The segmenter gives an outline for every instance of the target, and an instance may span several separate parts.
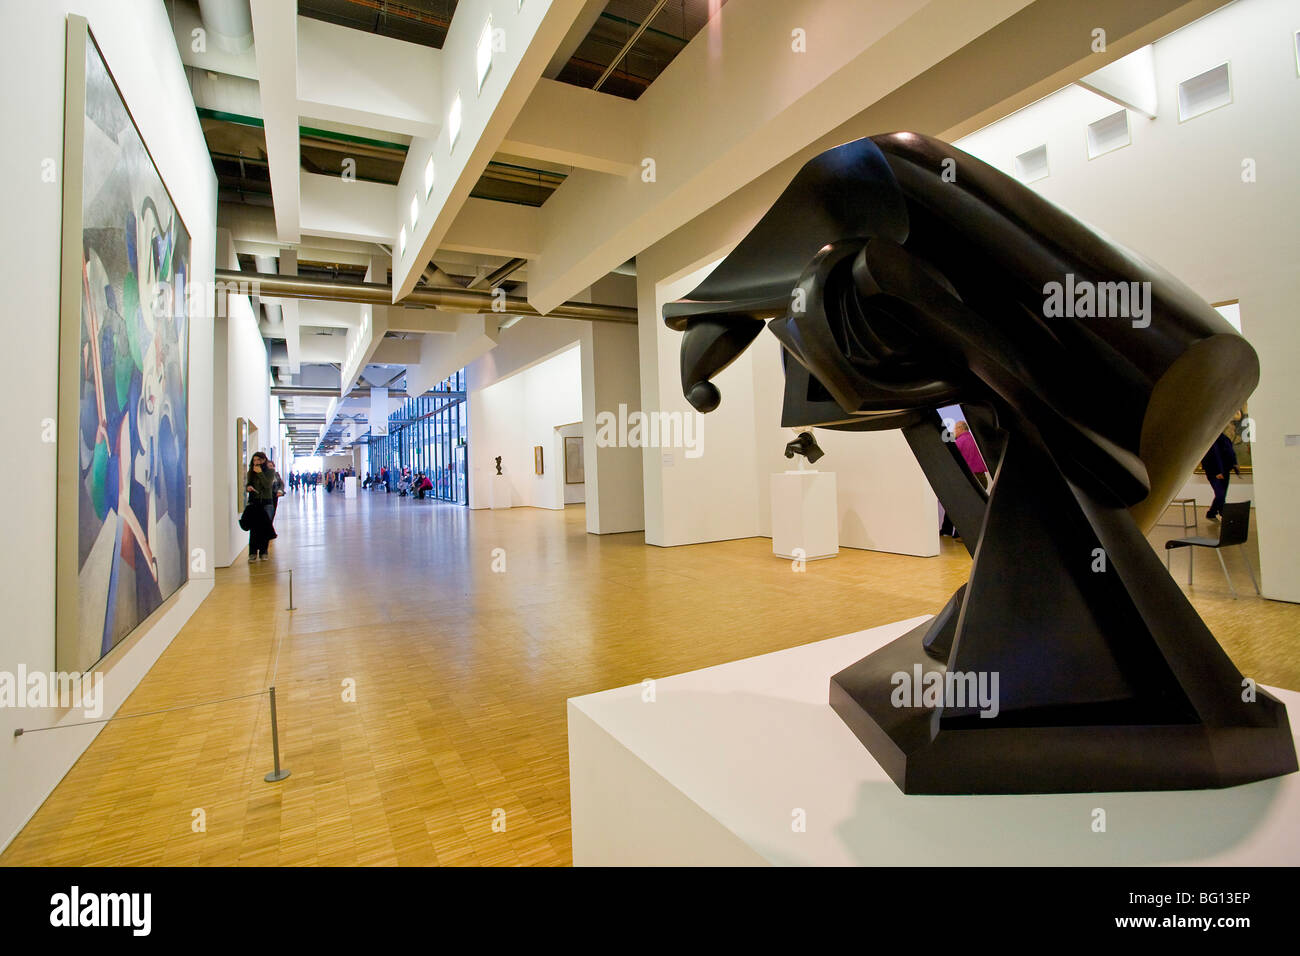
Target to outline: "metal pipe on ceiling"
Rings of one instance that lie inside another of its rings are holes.
[[[211,34],[217,47],[227,53],[240,54],[252,48],[254,41],[249,0],[198,0],[201,20],[205,29]]]
[[[649,26],[654,19],[667,3],[667,0],[658,0],[647,16],[635,30],[593,86],[593,90],[598,91]]]
[[[216,269],[215,282],[226,284],[227,290],[241,294],[240,285],[259,284],[251,293],[266,297],[295,298],[391,305],[425,305],[450,311],[481,313],[491,312],[535,316],[543,315],[522,297],[495,297],[491,291],[456,288],[419,288],[394,304],[391,286],[372,283],[346,283],[295,276],[271,276]],[[636,308],[567,301],[549,312],[545,317],[633,324],[637,322]]]
[[[473,280],[468,284],[467,289],[487,288],[493,289],[502,281],[527,263],[525,258],[513,258],[495,270],[482,277]]]

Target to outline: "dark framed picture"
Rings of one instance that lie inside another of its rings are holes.
[[[566,436],[564,440],[565,462],[565,484],[579,484],[585,482],[585,474],[583,438],[579,436]]]
[[[188,579],[187,475],[190,236],[84,17],[68,16],[60,311],[56,592],[56,665],[60,671],[79,672],[90,668],[164,605]]]

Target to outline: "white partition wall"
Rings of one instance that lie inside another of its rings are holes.
[[[764,330],[747,351],[714,379],[723,397],[717,410],[698,417],[698,448],[646,449],[644,456],[647,543],[667,546],[771,534],[770,475],[795,466],[782,452],[795,433],[780,426],[784,381],[779,342]],[[817,430],[817,440],[827,454],[814,467],[837,474],[840,546],[927,556],[938,554],[937,500],[900,431],[858,433]],[[643,407],[671,414],[696,415],[682,396],[679,353],[682,335],[664,326],[662,306],[690,292],[715,266],[717,261],[666,283],[655,278],[673,258],[671,238],[638,258]]]
[[[511,474],[512,504],[563,508],[562,444],[554,427],[582,421],[586,472],[584,492],[588,532],[600,534],[639,531],[644,526],[639,448],[598,447],[594,425],[601,411],[617,412],[620,404],[634,413],[640,408],[636,328],[629,326],[530,316],[500,333],[496,347],[466,367],[470,455],[469,459],[470,508],[490,508],[489,482],[495,474],[494,457],[503,456],[503,469]],[[552,410],[543,415],[548,433],[529,429],[525,405],[526,381],[541,389],[548,380],[565,398],[542,398]],[[533,483],[532,448],[543,444],[546,482]],[[524,378],[528,372],[569,351],[574,354],[541,377]],[[541,439],[526,442],[527,434]]]
[[[5,628],[0,629],[0,670],[54,671],[56,442],[48,440],[43,422],[56,419],[66,15],[84,15],[191,236],[191,281],[211,284],[215,253],[216,181],[164,5],[156,0],[48,0],[36,4],[0,4],[0,32],[11,40],[0,63],[0,87],[10,92],[2,105],[4,127],[17,132],[0,152],[0,188],[9,226],[0,235],[0,252],[6,265],[5,340],[0,366],[18,406],[0,422],[0,437],[15,462],[22,462],[21,506],[10,508],[6,530],[23,546],[4,549],[0,571],[7,583]],[[188,453],[191,494],[188,522],[191,563],[188,581],[154,618],[122,642],[94,669],[104,675],[103,717],[116,711],[213,586],[213,326],[210,314],[191,314]],[[35,728],[83,722],[83,712],[4,707],[0,717],[0,848],[8,843],[103,727],[99,724],[13,737],[15,727]]]

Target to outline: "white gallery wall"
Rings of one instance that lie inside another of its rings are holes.
[[[534,441],[509,455],[496,449],[515,442],[529,415],[522,373],[570,350],[578,354],[577,365],[556,366],[566,377],[577,373],[571,384],[555,385],[566,397],[561,404],[580,396],[576,412],[547,412],[548,429],[581,421],[584,439],[586,520],[588,533],[602,534],[640,531],[645,526],[639,448],[600,447],[596,441],[595,423],[602,409],[616,413],[620,404],[636,411],[640,406],[639,366],[637,332],[635,326],[528,316],[499,334],[496,347],[466,367],[469,437],[470,508],[490,508],[489,480],[495,474],[494,457],[503,456],[503,471],[512,474],[513,504],[533,504],[535,490],[540,507],[564,507],[564,489],[550,486],[552,477],[562,482],[562,443],[554,434],[555,453],[545,441]],[[543,444],[546,475],[535,486],[525,483],[533,477],[532,446]],[[485,398],[484,393],[499,383],[508,386]]]
[[[21,505],[10,509],[7,530],[23,546],[7,548],[0,560],[0,575],[6,583],[6,626],[0,630],[0,671],[54,671],[56,443],[42,440],[42,422],[57,417],[60,258],[66,14],[84,15],[192,238],[191,281],[211,283],[214,265],[216,181],[163,4],[153,0],[44,0],[40,3],[0,5],[0,32],[11,39],[0,65],[4,128],[15,132],[0,152],[0,180],[7,225],[0,233],[0,254],[6,264],[5,340],[10,344],[0,357],[5,382],[21,398],[20,410],[0,422],[4,445],[21,467]],[[210,315],[191,315],[189,351],[189,541],[193,559],[188,582],[157,616],[117,647],[95,670],[104,675],[104,717],[114,713],[212,588],[213,542],[213,327]],[[73,725],[85,720],[81,711],[5,708],[0,711],[0,847],[6,846],[102,728],[99,724],[13,736],[14,729]],[[41,176],[44,163],[57,174],[51,182]]]
[[[825,456],[809,468],[836,473],[839,543],[844,547],[930,557],[939,554],[938,500],[900,429],[856,433],[814,428],[814,435]],[[755,396],[755,431],[758,447],[759,534],[771,536],[770,474],[798,468],[797,460],[784,458],[784,447],[799,431],[780,427],[783,377],[780,343],[766,331],[751,347],[756,385]]]
[[[1300,324],[1296,321],[1300,293],[1300,122],[1300,75],[1296,47],[1300,11],[1293,0],[1239,0],[1152,44],[1156,118],[1128,110],[1131,144],[1088,159],[1086,126],[1119,109],[1119,105],[1080,87],[1069,87],[957,142],[957,146],[1014,176],[1016,156],[1043,144],[1047,147],[1048,175],[1029,187],[1177,276],[1211,304],[1240,300],[1242,331],[1260,356],[1261,380],[1248,405],[1256,426],[1253,489],[1264,595],[1281,600],[1300,601],[1300,445],[1300,417]],[[1180,121],[1178,84],[1226,62],[1230,71],[1231,103]],[[1229,490],[1229,501],[1250,497],[1239,481]]]
[[[217,436],[214,458],[221,465],[214,472],[215,495],[213,500],[216,566],[227,567],[234,563],[248,545],[248,534],[238,527],[240,494],[244,486],[248,461],[235,461],[237,422],[242,418],[257,428],[257,444],[266,452],[278,433],[278,421],[274,416],[276,403],[271,402],[266,346],[260,332],[258,320],[247,295],[227,295],[214,321],[214,374],[218,379],[214,403],[213,435]],[[217,235],[217,252],[223,269],[239,271],[239,264],[229,232],[222,228]]]
[[[471,506],[491,500],[487,482],[495,481],[494,457],[502,457],[503,478],[511,490],[511,506],[562,510],[565,504],[560,427],[582,419],[581,344],[575,343],[558,354],[474,393],[470,406],[470,436],[474,458],[488,463],[473,472],[476,491]],[[543,448],[543,475],[535,475],[534,448]]]
[[[694,417],[699,424],[698,455],[681,448],[647,449],[644,459],[647,543],[664,546],[771,535],[770,475],[798,467],[782,453],[795,433],[780,426],[784,383],[780,344],[766,329],[736,361],[713,379],[723,396],[717,410],[698,416],[683,397],[680,376],[681,334],[666,327],[662,318],[662,306],[689,293],[716,267],[717,259],[687,274],[660,282],[676,255],[671,236],[638,258],[641,353],[642,407]],[[826,455],[812,468],[836,473],[840,546],[926,556],[939,553],[937,500],[900,431],[856,433],[816,429],[815,434]]]

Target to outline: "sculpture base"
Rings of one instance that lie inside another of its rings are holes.
[[[1249,727],[1211,727],[1201,723],[1163,724],[1085,724],[1051,723],[1051,711],[1037,714],[1034,720],[1001,711],[992,717],[964,716],[952,727],[945,727],[941,708],[909,705],[920,698],[910,690],[917,674],[946,674],[946,669],[927,655],[922,642],[934,624],[927,622],[831,677],[830,705],[905,794],[1010,794],[1207,789],[1227,787],[1287,774],[1298,769],[1285,707],[1264,689],[1255,689],[1261,711],[1272,715],[1271,723]],[[901,696],[908,705],[894,706]]]
[[[568,700],[568,744],[574,865],[583,866],[718,865],[877,866],[1294,866],[1300,859],[1300,773],[1228,789],[1196,791],[974,796],[905,796],[826,702],[827,679],[925,621],[915,618],[687,673],[656,677],[653,705],[640,683]],[[1300,712],[1300,692],[1271,690],[1293,713]],[[1096,808],[1105,809],[1106,833],[1098,833]]]

